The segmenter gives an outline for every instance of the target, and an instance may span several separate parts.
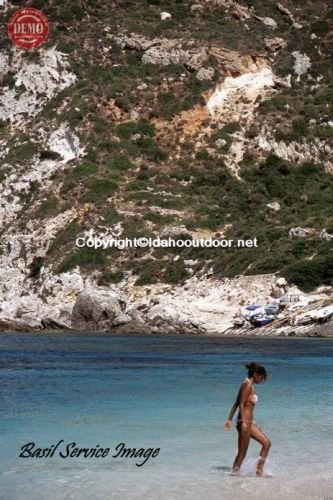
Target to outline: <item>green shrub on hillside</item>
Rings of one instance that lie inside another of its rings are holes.
[[[8,87],[12,90],[15,86],[16,81],[15,74],[16,73],[8,72],[2,77],[2,81],[1,82],[3,87]]]
[[[313,133],[315,136],[320,138],[321,139],[328,139],[333,138],[333,127],[332,127],[328,125],[319,125],[314,128]]]
[[[136,279],[135,284],[137,286],[141,286],[150,285],[158,282],[158,279],[148,271],[144,271],[141,276]]]
[[[85,9],[81,8],[81,7],[76,5],[72,5],[65,9],[60,9],[57,14],[53,14],[56,16],[56,20],[59,21],[66,23],[71,23],[75,21],[80,21],[85,17],[86,13]]]
[[[273,273],[279,271],[283,267],[287,265],[293,260],[291,257],[280,253],[282,252],[278,252],[272,256],[268,254],[263,257],[258,259],[259,255],[256,255],[256,262],[251,268],[248,274],[260,274]]]
[[[223,127],[223,128],[216,131],[211,135],[210,142],[214,144],[216,140],[221,139],[225,140],[226,142],[225,146],[224,146],[218,149],[225,153],[228,151],[232,143],[232,139],[231,135],[240,130],[240,125],[236,122],[231,122],[227,124]]]
[[[38,144],[29,140],[29,141],[19,145],[14,148],[12,148],[9,154],[9,160],[15,162],[15,161],[20,163],[26,161],[31,160],[32,157],[37,154],[38,150]]]
[[[182,259],[180,259],[175,262],[174,261],[167,264],[166,267],[164,274],[164,280],[166,283],[175,284],[179,283],[183,281],[184,281],[190,277],[190,275],[185,267],[184,263]]]
[[[159,147],[153,139],[149,138],[143,138],[136,141],[136,145],[140,152],[142,154],[146,156],[148,160],[155,162],[159,162],[164,161],[168,158],[168,154]]]
[[[111,170],[116,170],[125,171],[135,167],[135,165],[131,162],[127,156],[122,154],[123,155],[119,155],[115,156],[109,161],[108,166]]]
[[[57,271],[59,273],[67,272],[78,266],[84,269],[92,270],[97,269],[103,268],[106,264],[106,260],[107,254],[105,251],[106,250],[83,247],[75,251],[66,257],[64,259],[59,265]]]
[[[46,0],[33,0],[31,4],[30,3],[31,7],[32,7],[36,9],[42,9],[44,7],[45,1]]]
[[[307,123],[303,118],[299,118],[292,121],[292,134],[293,138],[303,137],[308,135],[309,131],[309,128]]]
[[[112,180],[103,178],[98,178],[92,180],[88,182],[89,191],[82,197],[85,202],[90,202],[98,204],[102,202],[104,198],[110,196],[115,193],[118,187],[118,184]]]
[[[37,216],[42,216],[40,217],[53,215],[59,212],[58,201],[56,197],[51,195],[50,197],[41,204],[37,211]]]
[[[0,183],[1,183],[5,180],[6,176],[6,173],[2,170],[0,170]]]
[[[129,140],[133,135],[138,134],[143,134],[144,136],[153,137],[155,133],[154,126],[148,121],[144,120],[140,120],[136,122],[126,122],[119,124],[116,128],[116,134],[119,138]]]
[[[115,153],[121,150],[121,146],[120,142],[108,139],[103,139],[105,140],[100,141],[98,145],[99,149],[106,151],[110,153]]]
[[[286,96],[274,96],[269,99],[266,99],[261,102],[258,108],[259,113],[265,113],[271,111],[277,111],[282,112],[286,110],[286,107],[289,102]]]
[[[58,232],[55,238],[49,248],[48,255],[53,253],[69,244],[73,245],[77,236],[82,230],[81,226],[75,221],[73,221],[68,224],[68,226]]]
[[[134,285],[147,285],[155,283],[161,278],[161,264],[157,261],[148,257],[143,259],[137,260],[131,264],[128,268],[135,275],[139,275]]]
[[[91,162],[85,162],[78,166],[70,172],[69,177],[73,179],[77,179],[83,177],[89,176],[95,174],[97,171],[97,165]]]
[[[115,102],[116,106],[117,106],[126,112],[128,112],[130,111],[132,106],[129,98],[125,96],[119,96],[115,98]]]
[[[289,53],[287,53],[284,51],[280,51],[280,52],[275,63],[275,67],[274,68],[276,73],[280,76],[284,77],[290,74],[293,74],[294,61],[294,57]]]
[[[120,154],[112,158],[108,164],[108,166],[111,170],[116,169],[114,170],[125,171],[135,167],[134,165],[125,154]]]
[[[42,257],[36,257],[36,255],[33,259],[33,260],[29,267],[29,273],[28,277],[31,278],[37,278],[40,274],[41,269],[43,266],[45,262],[45,259]]]
[[[281,270],[281,274],[290,282],[297,285],[302,290],[305,292],[310,292],[323,283],[330,285],[333,283],[333,255],[328,255],[324,257],[317,257],[310,260],[303,260],[286,267]]]
[[[329,31],[330,30],[330,26],[328,22],[325,20],[321,20],[311,24],[310,28],[311,32],[317,35],[317,36],[322,37],[326,35]]]
[[[119,283],[124,277],[124,273],[119,271],[112,271],[104,270],[101,275],[98,279],[98,285],[101,286],[106,286],[112,283]]]

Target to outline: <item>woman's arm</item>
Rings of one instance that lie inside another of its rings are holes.
[[[232,418],[234,415],[234,414],[238,407],[238,401],[236,400],[232,407],[230,411],[227,419],[224,423],[224,429],[226,432],[229,428],[230,429],[232,422]]]
[[[226,420],[224,425],[224,429],[227,430],[231,427],[232,423],[232,419],[235,412],[238,407],[239,407],[240,415],[242,420],[245,420],[244,415],[244,411],[245,403],[251,391],[251,387],[249,384],[243,383],[240,389],[236,400],[229,413],[227,420]],[[247,427],[247,423],[242,421],[242,425],[245,429]]]
[[[228,420],[232,420],[233,417],[239,405],[238,400],[239,399],[237,399],[231,409],[228,416]]]
[[[238,393],[236,400],[230,411],[226,421],[225,420],[224,429],[227,430],[231,427],[232,423],[232,419],[237,408],[238,408],[239,404],[239,397],[240,393]]]
[[[242,421],[242,428],[245,428],[244,429],[249,427],[248,422],[246,422],[245,411],[244,412],[245,406],[245,404],[252,390],[252,388],[250,384],[249,383],[245,383],[241,386],[239,394],[239,405],[240,417]]]

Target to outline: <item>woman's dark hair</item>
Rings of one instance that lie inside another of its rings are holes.
[[[262,375],[266,381],[267,376],[267,372],[265,368],[261,365],[255,362],[250,362],[252,363],[248,363],[245,365],[248,370],[248,377],[252,377],[254,373],[259,374],[257,375]]]

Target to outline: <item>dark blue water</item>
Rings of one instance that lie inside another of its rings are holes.
[[[212,338],[180,336],[138,336],[108,337],[97,335],[85,336],[73,334],[42,335],[41,334],[0,334],[1,356],[0,363],[1,385],[0,423],[1,437],[0,470],[2,499],[30,499],[43,492],[43,498],[157,499],[200,498],[218,499],[266,498],[288,498],[293,491],[293,498],[323,498],[332,488],[333,400],[333,342],[327,339]],[[256,388],[259,399],[255,411],[255,419],[273,442],[267,469],[275,476],[270,480],[252,477],[260,448],[256,442],[251,443],[241,478],[230,477],[229,471],[236,452],[236,430],[222,431],[224,421],[246,372],[243,364],[252,360],[261,362],[268,370],[268,381]],[[105,458],[61,458],[57,452],[53,458],[19,458],[22,446],[33,441],[36,448],[48,448],[62,440],[60,448],[64,453],[67,444],[75,442],[77,447],[110,447],[111,453]],[[119,442],[130,448],[161,449],[155,458],[150,457],[143,466],[137,467],[135,458],[112,457]],[[253,496],[253,483],[257,496]]]

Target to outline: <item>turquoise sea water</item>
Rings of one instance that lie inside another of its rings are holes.
[[[321,499],[333,497],[333,393],[333,342],[328,339],[209,338],[188,336],[135,336],[111,337],[68,334],[0,334],[1,357],[0,362],[1,385],[0,396],[0,499],[41,499],[162,500],[203,499],[209,500],[276,499]],[[253,475],[260,446],[252,441],[240,477],[230,476],[230,467],[236,453],[237,434],[235,428],[224,433],[223,424],[241,382],[246,376],[244,362],[259,361],[266,366],[269,376],[267,382],[255,387],[260,400],[255,407],[255,419],[273,443],[265,472],[274,474],[272,478],[258,478]],[[110,454],[105,458],[62,458],[56,453],[53,458],[18,458],[22,446],[32,441],[40,448],[47,448],[63,439],[61,451],[65,452],[66,445],[73,442],[79,447],[111,447]],[[120,442],[131,448],[160,448],[159,456],[149,459],[141,468],[135,465],[136,459],[113,457],[115,448]]]

